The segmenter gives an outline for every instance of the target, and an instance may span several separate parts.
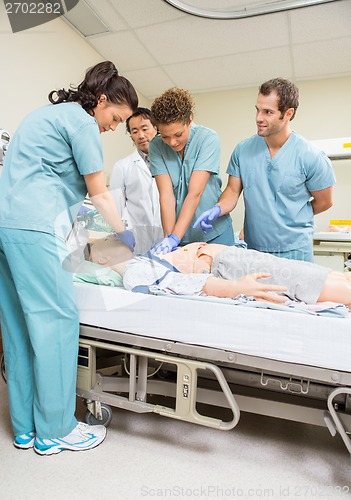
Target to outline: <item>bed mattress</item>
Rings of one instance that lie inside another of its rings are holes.
[[[220,349],[274,360],[294,363],[347,372],[351,372],[351,314],[344,318],[315,316],[309,314],[248,307],[232,304],[225,300],[217,299],[213,302],[194,300],[177,296],[158,296],[133,293],[120,288],[83,283],[75,283],[75,294],[82,324],[149,337]]]

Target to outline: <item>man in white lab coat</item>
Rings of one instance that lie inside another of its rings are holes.
[[[150,109],[139,107],[126,122],[126,128],[136,146],[137,150],[125,158],[117,161],[112,170],[110,181],[110,189],[122,218],[127,228],[133,231],[136,239],[135,251],[140,254],[149,250],[155,240],[164,236],[161,222],[158,190],[155,181],[151,176],[148,157],[149,143],[157,133],[157,127],[152,123]]]

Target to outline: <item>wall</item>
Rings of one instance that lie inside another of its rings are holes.
[[[351,77],[306,82],[297,82],[300,92],[300,105],[291,127],[309,140],[338,137],[351,137],[350,119],[351,113],[351,101],[350,97]],[[195,121],[200,124],[205,125],[216,130],[221,139],[221,171],[225,187],[227,181],[226,168],[231,154],[235,146],[239,141],[256,133],[255,118],[255,107],[258,89],[256,87],[217,93],[195,95],[196,106]],[[349,200],[351,189],[351,160],[333,162],[337,183],[334,190],[334,206],[326,212],[315,217],[316,230],[326,230],[330,219],[339,218],[351,219],[351,208]],[[243,219],[243,205],[241,199],[232,214],[235,230],[240,229]]]
[[[47,96],[51,90],[59,88],[68,88],[70,84],[76,85],[84,78],[85,70],[104,59],[77,33],[64,21],[60,18],[32,29],[13,34],[4,7],[4,3],[0,1],[0,41],[2,49],[1,58],[1,67],[0,90],[1,99],[0,126],[5,129],[12,135],[24,116],[29,112],[39,106],[48,103]],[[120,125],[114,133],[110,132],[102,135],[106,172],[120,158],[132,152],[132,142],[126,133],[124,125]],[[141,102],[145,99],[139,95]]]

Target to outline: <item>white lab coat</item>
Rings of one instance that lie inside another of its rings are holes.
[[[127,228],[133,231],[136,239],[136,245],[135,249],[136,253],[143,253],[149,250],[156,239],[163,237],[163,232],[160,214],[159,195],[157,187],[154,179],[151,175],[150,170],[137,150],[129,156],[116,162],[113,167],[110,179],[110,190],[113,196],[120,214]]]

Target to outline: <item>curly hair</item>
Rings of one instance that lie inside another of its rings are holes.
[[[290,108],[294,108],[294,113],[290,120],[291,120],[295,117],[296,111],[299,105],[299,90],[293,83],[288,80],[281,78],[274,78],[262,84],[259,88],[259,93],[266,96],[272,93],[272,92],[276,92],[278,97],[278,108],[282,115]]]
[[[167,90],[159,97],[155,99],[151,106],[151,115],[154,121],[157,125],[162,124],[171,124],[177,122],[181,122],[184,124],[189,124],[193,115],[195,105],[193,99],[189,93],[189,92],[183,89],[174,87]]]
[[[108,101],[114,104],[127,104],[134,112],[138,105],[138,99],[136,91],[130,82],[124,77],[119,75],[115,65],[110,61],[104,61],[88,69],[84,79],[77,87],[72,86],[69,90],[63,89],[51,91],[48,97],[49,101],[53,104],[59,104],[63,102],[79,102],[86,112],[93,114],[93,109],[97,106],[98,101],[102,94],[106,95]]]

